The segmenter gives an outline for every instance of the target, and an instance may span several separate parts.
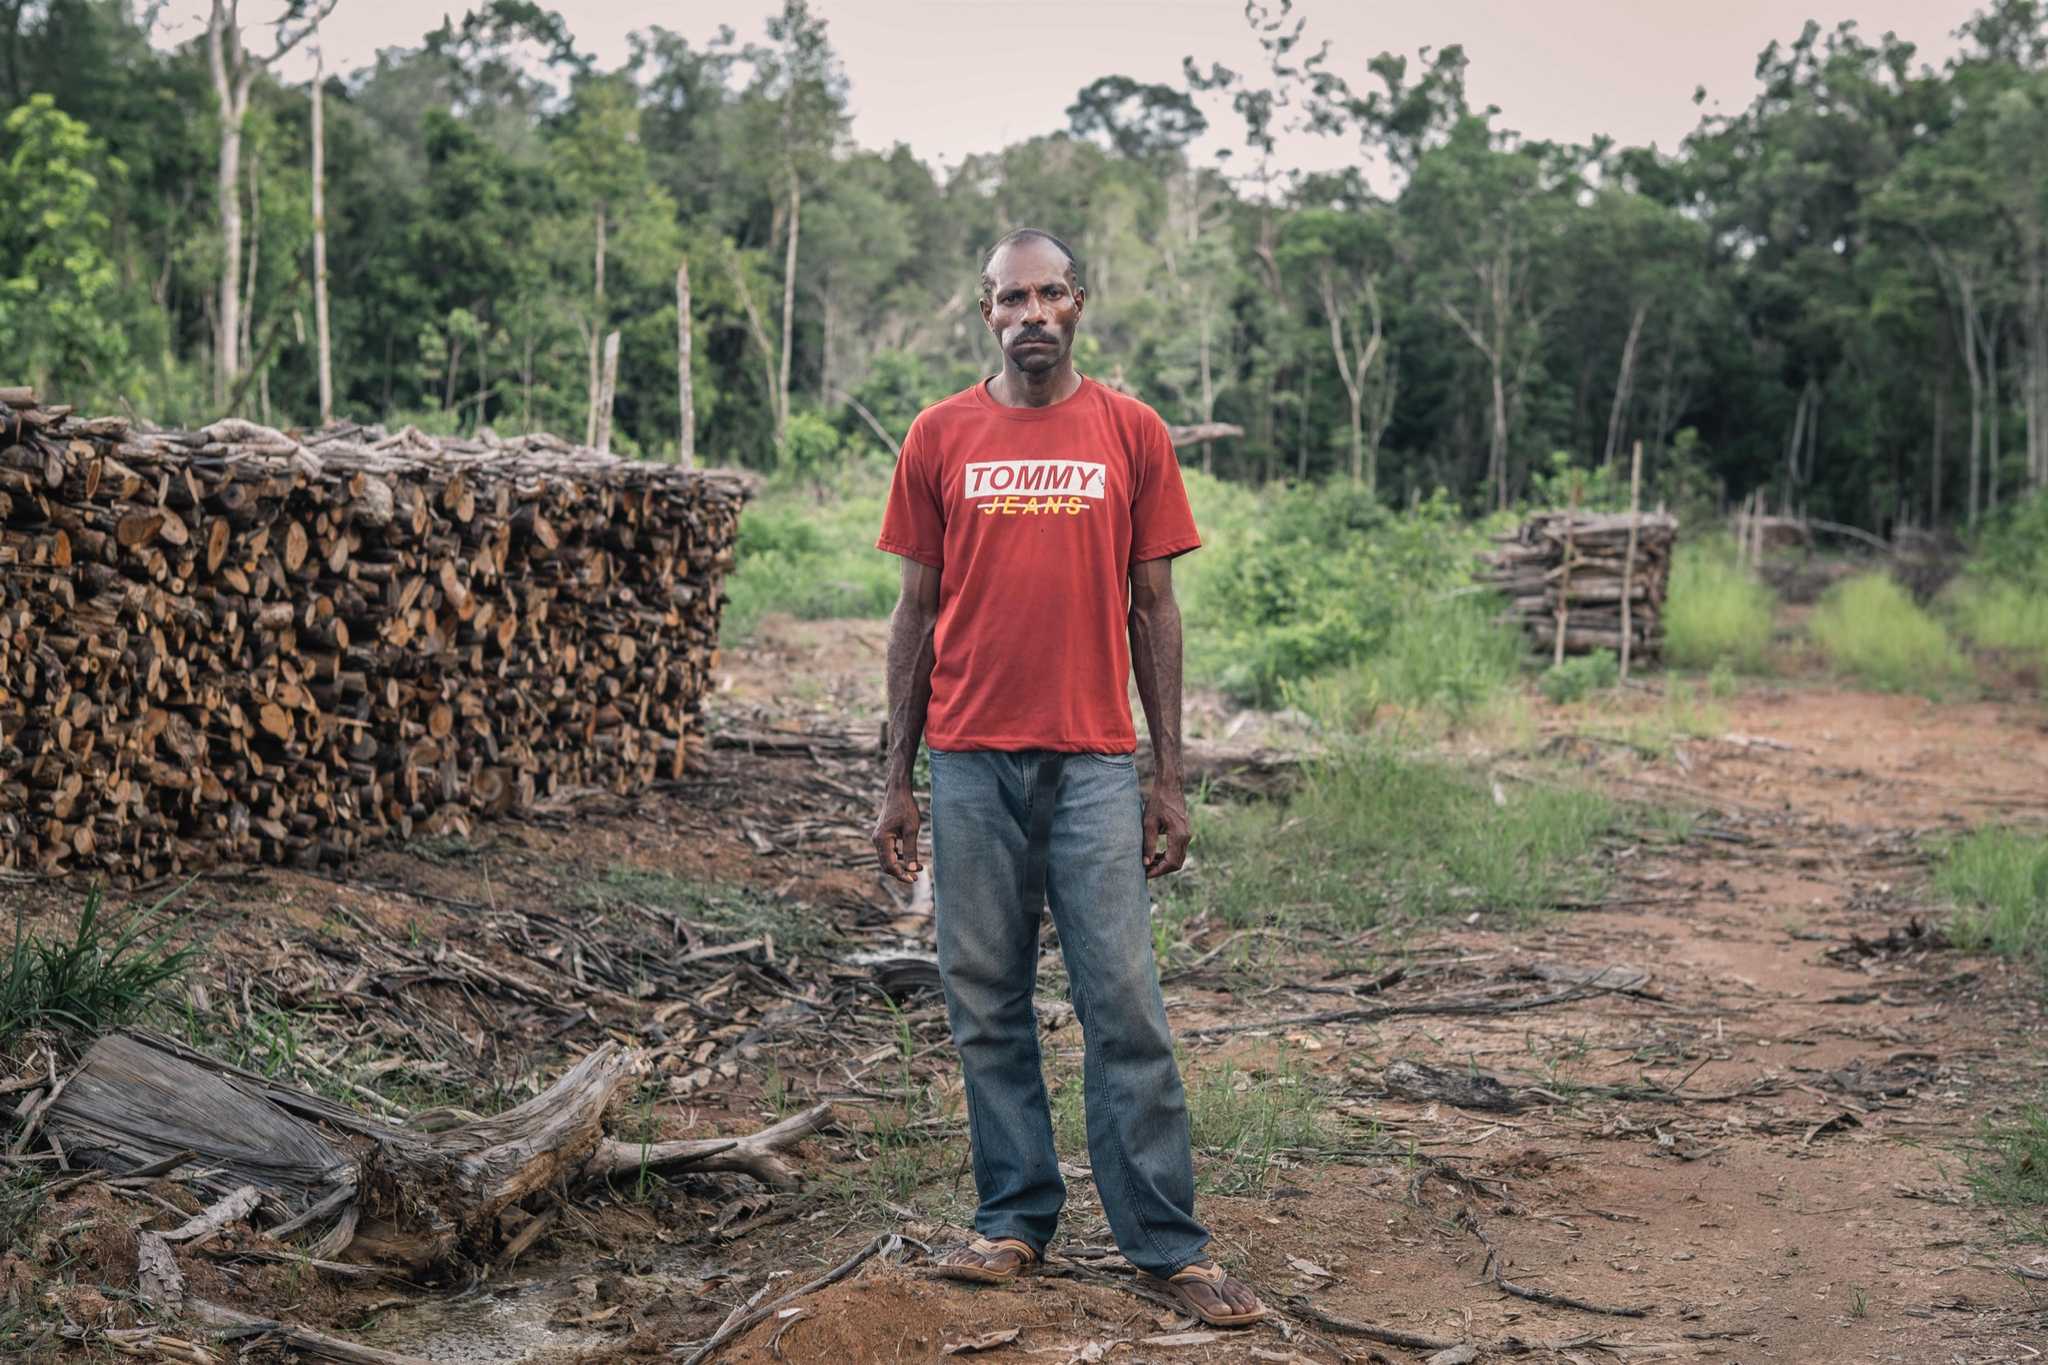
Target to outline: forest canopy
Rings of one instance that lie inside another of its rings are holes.
[[[1611,470],[1641,440],[1657,494],[1679,501],[1750,494],[1873,528],[1970,522],[2048,481],[2048,9],[2035,0],[1998,0],[1964,27],[1956,55],[1936,69],[1904,37],[1807,23],[1758,55],[1754,95],[1738,113],[1706,116],[1677,150],[1524,140],[1468,96],[1459,46],[1395,55],[1331,51],[1285,0],[1246,5],[1267,62],[1236,72],[1189,55],[1177,86],[1106,73],[1076,90],[1067,125],[938,171],[905,148],[857,147],[828,26],[809,0],[788,0],[763,34],[693,43],[659,28],[637,35],[624,66],[604,70],[561,15],[524,0],[494,0],[355,71],[322,72],[319,201],[311,91],[276,77],[278,50],[308,43],[329,0],[218,0],[208,34],[168,49],[126,0],[0,0],[0,378],[90,408],[190,424],[230,410],[282,426],[320,419],[318,336],[329,329],[335,415],[439,431],[556,429],[656,459],[678,455],[687,387],[698,459],[797,472],[888,455],[918,409],[991,369],[994,353],[974,314],[977,253],[1004,230],[1030,221],[1074,244],[1089,295],[1080,366],[1141,395],[1174,423],[1230,422],[1245,433],[1182,452],[1229,480],[1346,478],[1397,504],[1442,488],[1474,510],[1528,496],[1563,463]],[[1275,154],[1281,134],[1306,132],[1357,151],[1339,173],[1292,173]],[[596,402],[610,334],[619,336],[608,436]],[[316,319],[314,236],[323,219],[330,322]],[[1232,155],[1197,157],[1194,142],[1226,131]]]

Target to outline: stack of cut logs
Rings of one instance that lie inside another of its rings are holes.
[[[1565,653],[1621,652],[1625,587],[1629,605],[1630,654],[1637,659],[1653,658],[1661,651],[1663,610],[1677,528],[1677,519],[1663,512],[1635,515],[1634,560],[1629,564],[1630,515],[1547,511],[1531,517],[1516,532],[1499,538],[1502,547],[1480,557],[1486,568],[1478,577],[1498,588],[1508,599],[1507,619],[1524,627],[1539,650],[1554,654],[1561,630]]]
[[[461,833],[474,813],[504,813],[572,788],[629,791],[681,771],[705,741],[698,708],[715,660],[723,572],[730,566],[744,488],[732,480],[598,454],[544,435],[456,440],[346,426],[299,438],[233,418],[192,433],[141,430],[118,418],[82,420],[22,389],[0,389],[0,869],[102,868],[143,880],[230,858],[310,864],[338,860],[377,833]]]

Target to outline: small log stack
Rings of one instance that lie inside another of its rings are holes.
[[[1534,646],[1547,654],[1554,651],[1561,621],[1566,654],[1582,654],[1604,649],[1619,653],[1623,636],[1621,607],[1625,577],[1628,581],[1633,657],[1647,661],[1661,653],[1662,616],[1677,528],[1676,518],[1663,512],[1637,514],[1635,564],[1626,570],[1631,515],[1579,513],[1552,510],[1534,515],[1513,533],[1499,538],[1500,548],[1482,555],[1479,579],[1496,587],[1508,600],[1507,620],[1525,628]]]
[[[746,490],[737,480],[603,455],[545,435],[459,440],[344,426],[301,438],[232,418],[191,433],[139,429],[120,417],[84,420],[21,389],[0,389],[0,869],[98,869],[147,880],[230,859],[309,864],[341,860],[374,835],[461,832],[475,814],[502,814],[571,788],[631,791],[682,772],[705,742],[699,706],[714,666],[722,590]]]

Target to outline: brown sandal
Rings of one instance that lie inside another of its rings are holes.
[[[1229,1280],[1230,1276],[1212,1260],[1191,1264],[1164,1280],[1148,1274],[1141,1275],[1142,1281],[1170,1292],[1188,1313],[1209,1326],[1222,1327],[1247,1326],[1266,1319],[1271,1313],[1263,1305],[1243,1313],[1222,1313],[1203,1306],[1189,1291],[1189,1285],[1201,1284],[1216,1288]]]
[[[1039,1265],[1039,1255],[1029,1244],[1015,1238],[990,1239],[977,1237],[948,1254],[932,1268],[932,1273],[939,1277],[984,1284],[1000,1284],[1009,1282]],[[996,1257],[1013,1254],[1018,1259],[1014,1265],[996,1265]]]

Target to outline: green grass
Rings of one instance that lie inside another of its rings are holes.
[[[1959,946],[2037,960],[2048,960],[2048,838],[2007,829],[1984,829],[1956,841],[1945,849],[1935,871],[1935,887],[1956,905],[1955,936]]]
[[[1660,702],[1655,709],[1616,712],[1607,706],[1590,707],[1583,725],[1586,733],[1625,743],[1645,753],[1669,756],[1679,741],[1715,737],[1728,730],[1727,710],[1710,699],[1702,700],[1702,691],[1711,699],[1713,690],[1711,685],[1702,688],[1683,678],[1665,677]]]
[[[1971,1157],[1968,1166],[1970,1184],[1980,1202],[2018,1211],[2022,1235],[2032,1240],[2048,1240],[2048,1223],[2040,1215],[2048,1206],[2048,1107],[2029,1105],[2013,1123],[1992,1126],[1986,1131],[1984,1151]]]
[[[1981,648],[2005,651],[2036,662],[2042,669],[2048,669],[2048,595],[2015,582],[1994,580],[1972,575],[1959,580],[1946,595],[1946,603],[1960,633]]]
[[[1708,669],[1724,667],[1745,673],[1766,672],[1766,654],[1771,640],[1776,602],[1770,590],[1750,577],[1735,564],[1732,546],[1723,539],[1681,545],[1676,552],[1663,620],[1665,655],[1678,667]]]
[[[153,1002],[162,988],[177,980],[191,963],[195,947],[173,947],[174,926],[148,936],[150,923],[177,893],[117,923],[106,917],[101,890],[90,891],[71,936],[51,938],[26,932],[23,912],[17,910],[13,943],[0,968],[0,1040],[24,1028],[49,1026],[90,1036],[122,1025]]]
[[[1335,1147],[1341,1138],[1313,1085],[1311,1072],[1289,1060],[1276,1070],[1244,1068],[1230,1062],[1210,1071],[1191,1067],[1182,1059],[1192,1143],[1197,1155],[1197,1184],[1204,1193],[1243,1194],[1263,1188],[1275,1169],[1277,1160],[1292,1155],[1311,1155]],[[1057,1147],[1066,1160],[1088,1162],[1083,1077],[1077,1069],[1061,1076],[1052,1087],[1050,1098]]]
[[[809,482],[776,481],[742,513],[735,571],[729,576],[721,633],[728,641],[748,638],[765,614],[784,613],[803,619],[886,617],[897,599],[901,576],[901,561],[874,548],[888,487],[889,468],[870,462],[849,467],[822,493]]]
[[[1865,685],[1888,691],[1911,691],[1939,697],[1960,687],[1970,678],[1970,665],[1940,621],[1916,604],[1902,586],[1882,574],[1870,573],[1847,580],[1828,590],[1810,618],[1809,630],[1833,668]]]
[[[1408,757],[1383,744],[1366,743],[1312,766],[1291,800],[1239,806],[1200,805],[1196,810],[1195,866],[1168,890],[1168,913],[1180,916],[1206,912],[1232,927],[1301,922],[1354,931],[1393,916],[1486,910],[1528,910],[1591,893],[1599,879],[1587,858],[1599,836],[1617,827],[1622,815],[1615,803],[1587,790],[1517,783],[1496,788],[1482,775],[1427,758]]]
[[[1283,699],[1331,727],[1354,732],[1370,729],[1381,706],[1395,706],[1412,715],[1426,713],[1460,725],[1495,698],[1518,676],[1523,645],[1515,632],[1496,622],[1497,605],[1492,598],[1467,595],[1429,599],[1395,621],[1381,646],[1364,659],[1321,676],[1283,687]]]
[[[1615,687],[1619,679],[1619,662],[1617,653],[1603,649],[1555,663],[1544,672],[1539,680],[1539,688],[1547,700],[1560,705],[1577,701],[1591,693]]]

